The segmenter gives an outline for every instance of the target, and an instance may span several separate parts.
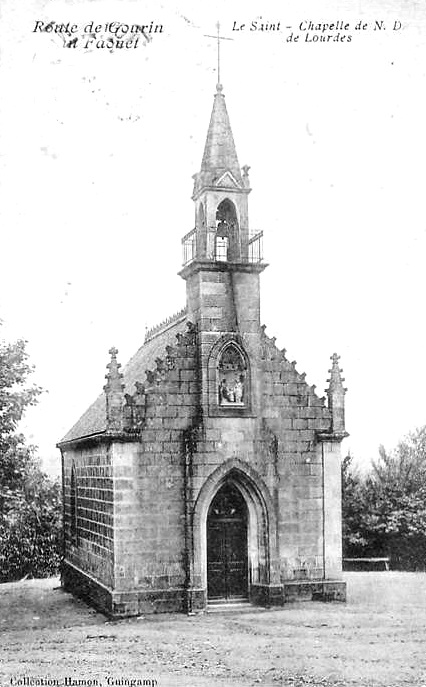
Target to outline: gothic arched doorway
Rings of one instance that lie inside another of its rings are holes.
[[[248,510],[244,497],[233,483],[225,483],[216,494],[210,506],[207,517],[207,583],[209,599],[220,598],[246,598],[248,594],[248,547],[247,543],[248,535],[247,525],[248,517]]]

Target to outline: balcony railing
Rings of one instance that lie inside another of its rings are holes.
[[[248,256],[249,262],[254,263],[261,262],[263,259],[263,230],[255,234],[249,239],[248,248]]]
[[[263,230],[254,234],[249,238],[248,245],[248,255],[246,259],[251,263],[257,263],[263,261]],[[195,228],[188,233],[182,238],[183,262],[184,266],[193,261],[196,256],[196,230]],[[228,247],[228,239],[218,238],[216,245],[216,260],[223,261],[227,261]]]
[[[183,260],[183,265],[186,265],[194,259],[196,255],[196,230],[195,228],[184,236],[182,240]]]

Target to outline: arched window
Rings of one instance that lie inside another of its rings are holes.
[[[247,402],[247,366],[241,350],[233,343],[229,343],[223,350],[218,361],[218,401],[220,406],[244,406]]]
[[[77,506],[78,508],[77,499],[77,486],[75,466],[73,464],[71,469],[70,492],[70,521],[71,539],[73,543],[77,544]]]
[[[218,206],[216,212],[216,260],[221,261],[234,261],[238,260],[240,256],[239,241],[239,233],[237,215],[235,205],[228,199],[224,199]]]

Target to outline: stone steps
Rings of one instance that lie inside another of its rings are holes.
[[[253,610],[254,608],[247,598],[236,598],[232,599],[218,599],[210,600],[207,605],[207,609],[206,609],[208,613],[215,612],[232,611]]]

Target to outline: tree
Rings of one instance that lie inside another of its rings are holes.
[[[14,343],[0,342],[0,582],[17,579],[25,575],[44,576],[57,572],[60,556],[61,525],[60,488],[59,482],[53,482],[41,471],[34,446],[28,446],[23,435],[17,432],[18,425],[26,409],[36,403],[42,390],[38,385],[26,383],[34,368],[28,362],[25,341],[21,340]]]
[[[393,566],[404,569],[424,570],[426,565],[426,427],[422,427],[408,434],[393,451],[388,452],[381,446],[379,450],[379,459],[373,463],[371,482],[368,486],[370,493],[370,502],[373,506],[371,528],[375,538],[379,537],[392,561]]]
[[[362,556],[366,547],[368,546],[368,539],[363,531],[362,525],[365,507],[364,500],[364,484],[359,472],[353,465],[353,457],[350,453],[342,460],[342,499],[343,553],[343,557],[351,557]]]
[[[400,569],[424,570],[426,566],[426,426],[411,433],[401,441],[393,451],[387,452],[381,445],[378,460],[373,463],[370,473],[362,478],[351,471],[350,460],[344,459],[342,470],[343,494],[344,546],[345,556],[376,556],[385,555],[390,557],[392,567]]]
[[[35,385],[25,386],[28,377],[33,371],[33,367],[28,364],[28,355],[25,349],[26,342],[21,339],[13,343],[0,342],[0,450],[3,451],[16,429],[26,408],[30,405],[34,405],[42,389]]]
[[[379,446],[379,459],[373,462],[373,472],[378,482],[384,485],[391,485],[404,491],[404,493],[412,493],[417,491],[422,485],[426,483],[426,426],[410,433],[399,442],[395,450],[387,453],[383,446]]]
[[[59,568],[62,548],[61,493],[61,486],[58,480],[52,481],[40,470],[36,458],[32,456],[20,484],[12,489],[7,489],[7,495],[3,502],[5,506],[0,516],[0,583],[23,578],[24,576],[37,577],[44,577],[56,574]]]
[[[25,349],[25,341],[19,340],[14,343],[0,342],[0,487],[0,512],[3,513],[13,492],[21,486],[28,467],[32,460],[33,450],[26,446],[24,437],[16,432],[17,427],[27,407],[35,404],[42,389],[36,385],[26,386],[27,378],[33,371],[33,367],[28,364],[28,355]]]

